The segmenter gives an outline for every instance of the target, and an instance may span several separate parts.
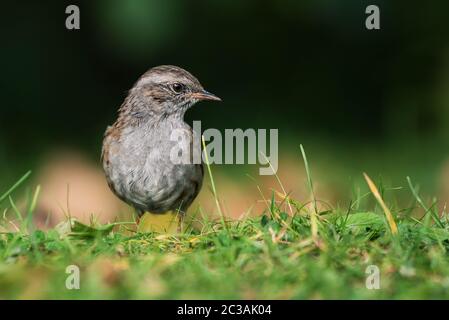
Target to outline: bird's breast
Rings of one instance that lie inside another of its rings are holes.
[[[111,186],[118,195],[127,202],[137,208],[157,212],[162,212],[170,210],[175,210],[177,206],[191,203],[198,193],[202,183],[203,175],[202,164],[192,164],[187,158],[186,153],[191,153],[192,133],[190,128],[181,127],[163,131],[154,130],[128,131],[124,130],[120,140],[110,143],[108,158],[109,165],[105,168]]]

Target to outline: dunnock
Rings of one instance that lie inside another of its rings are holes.
[[[178,231],[181,226],[183,216],[201,189],[203,178],[203,164],[185,163],[175,163],[171,157],[171,151],[175,144],[185,144],[178,147],[191,149],[194,134],[191,128],[183,119],[186,111],[197,102],[201,100],[212,100],[221,101],[218,97],[204,90],[198,80],[188,72],[176,66],[164,65],[150,69],[142,75],[130,90],[118,112],[118,118],[115,123],[106,129],[102,151],[102,162],[108,184],[114,193],[121,199],[136,209],[139,216],[148,211],[151,215],[159,215],[174,212],[178,213],[179,220]],[[187,134],[188,139],[184,139],[180,142],[172,140],[171,135],[174,130],[178,130]]]

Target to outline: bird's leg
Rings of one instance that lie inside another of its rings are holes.
[[[140,210],[137,211],[137,216],[135,220],[136,224],[136,226],[138,226],[140,222],[142,215],[143,217],[144,212]]]
[[[177,231],[178,233],[182,233],[182,229],[184,217],[184,213],[183,212],[179,212],[177,213],[178,215],[178,224]]]

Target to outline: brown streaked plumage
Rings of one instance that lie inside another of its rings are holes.
[[[201,188],[203,177],[203,168],[201,164],[175,162],[178,149],[191,150],[194,134],[191,128],[183,120],[185,112],[193,105],[200,100],[221,100],[217,97],[205,91],[197,79],[181,68],[167,65],[153,68],[144,73],[133,86],[119,109],[117,121],[106,130],[102,150],[102,161],[107,181],[112,191],[121,199],[136,209],[140,215],[144,212],[150,212],[156,214],[161,214],[171,211],[179,211],[182,217],[198,194]],[[174,132],[184,138],[179,142],[173,140]]]

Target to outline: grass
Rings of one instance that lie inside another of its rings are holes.
[[[388,204],[396,191],[377,184],[366,176],[371,192],[361,193],[345,208],[339,207],[322,209],[314,195],[309,165],[301,147],[307,173],[311,199],[310,203],[300,203],[289,197],[285,190],[274,193],[261,216],[237,221],[215,221],[205,218],[197,218],[198,229],[188,228],[182,235],[166,235],[134,233],[129,231],[129,224],[121,223],[87,226],[71,219],[46,232],[33,228],[32,215],[40,188],[30,193],[25,213],[21,212],[13,199],[29,175],[24,176],[5,193],[0,195],[0,206],[5,210],[0,227],[0,299],[34,298],[39,299],[145,299],[149,298],[168,299],[372,299],[382,298],[407,299],[449,299],[449,224],[446,212],[439,212],[435,200],[427,205],[411,181],[407,179],[412,204],[404,208]],[[66,289],[67,272],[73,264],[80,269],[80,290]],[[367,272],[373,264],[380,270],[380,289],[372,290],[366,288]],[[220,206],[215,187],[212,183],[218,211]]]

